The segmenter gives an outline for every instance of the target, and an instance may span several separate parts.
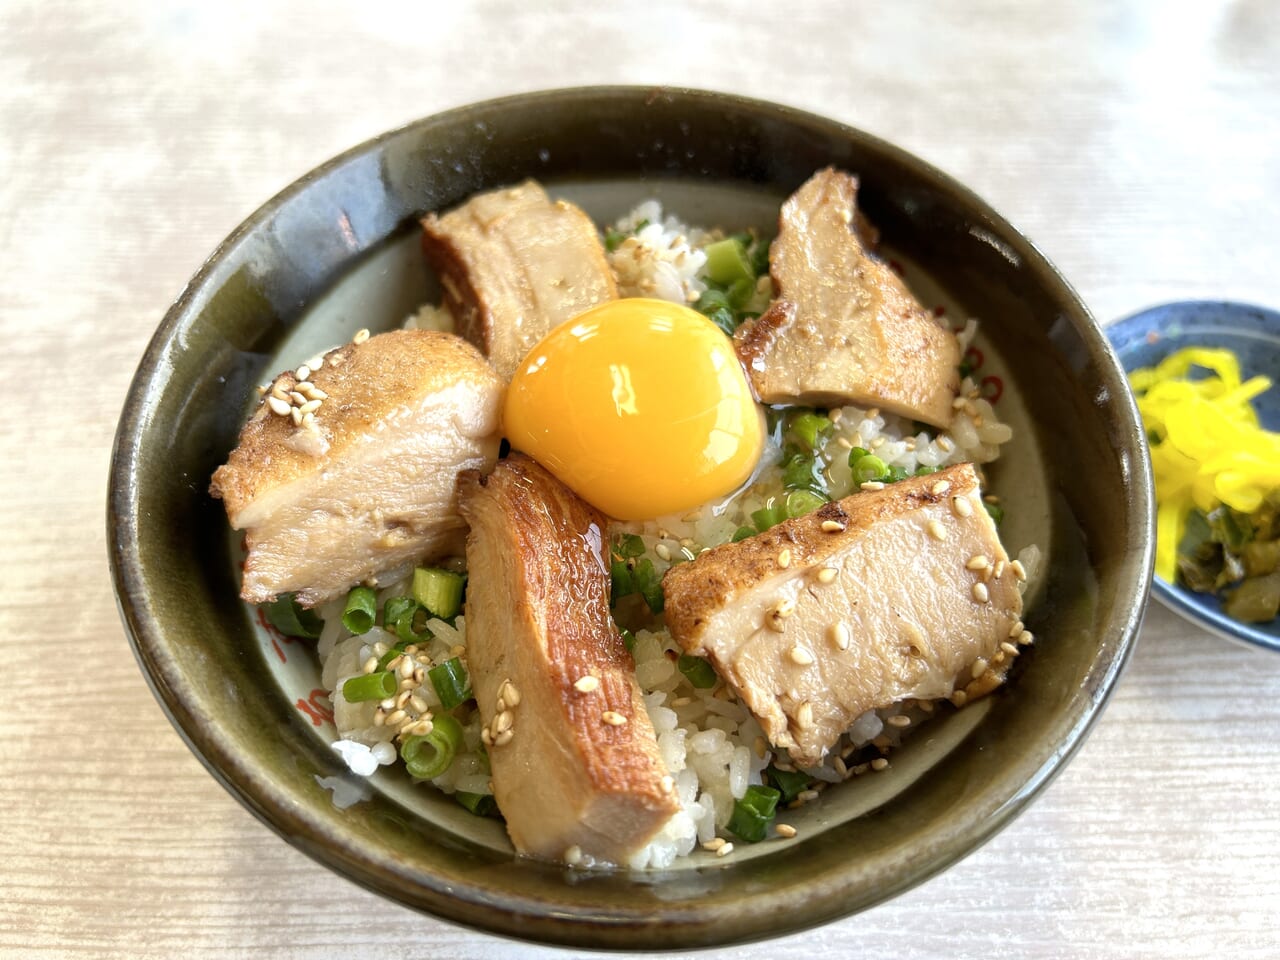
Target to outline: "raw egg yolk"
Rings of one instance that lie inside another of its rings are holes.
[[[558,326],[531,350],[515,374],[505,400],[504,427],[511,446],[533,457],[585,500],[615,519],[638,520],[682,512],[734,491],[750,477],[760,457],[764,438],[764,419],[729,339],[717,326],[693,309],[662,300],[630,298],[603,303]]]

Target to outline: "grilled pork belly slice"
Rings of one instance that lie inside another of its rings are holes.
[[[469,586],[466,605],[469,671],[485,728],[496,801],[503,812],[512,841],[522,854],[572,862],[579,855],[620,865],[645,845],[680,807],[634,676],[634,664],[612,619],[607,594],[606,519],[529,457],[513,453],[489,475],[465,474],[460,483],[462,512],[470,527],[467,543]]]
[[[912,698],[927,700],[949,696],[959,687],[972,697],[995,688],[1009,663],[1008,640],[1022,610],[1016,567],[1011,565],[980,498],[978,479],[972,464],[959,464],[928,476],[909,478],[876,491],[860,492],[740,542],[712,548],[693,561],[670,568],[663,579],[666,621],[671,633],[688,652],[707,657],[761,723],[772,744],[789,750],[798,764],[815,766],[861,713]]]
[[[872,254],[876,233],[856,210],[857,178],[830,168],[818,172],[782,205],[778,234],[770,249],[770,270],[778,298],[762,316],[741,326],[735,335],[736,347],[762,402],[834,407],[847,403],[876,407],[941,427],[949,425],[958,384],[959,349],[954,335],[924,309],[890,267]]]
[[[528,351],[554,327],[597,304],[617,298],[618,292],[594,223],[581,209],[563,200],[551,201],[541,186],[531,179],[517,186],[476,195],[462,205],[442,215],[430,214],[422,221],[424,254],[441,279],[446,301],[456,321],[458,332],[484,352],[505,381],[509,381]]]
[[[227,463],[214,473],[210,493],[223,499],[232,527],[245,530],[248,550],[240,596],[258,604],[292,591],[306,607],[318,604],[380,574],[462,551],[466,528],[457,510],[456,483],[458,471],[490,468],[498,455],[502,382],[475,348],[451,334],[416,330],[389,332],[329,351],[318,369],[282,373],[245,427]]]

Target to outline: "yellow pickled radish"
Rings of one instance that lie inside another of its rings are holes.
[[[1271,387],[1271,379],[1259,375],[1242,382],[1237,358],[1229,349],[1185,348],[1168,356],[1158,366],[1136,370],[1129,376],[1149,439],[1158,508],[1156,574],[1171,582],[1176,578],[1177,550],[1192,508],[1207,512],[1222,504],[1243,513],[1254,513],[1268,495],[1280,488],[1280,434],[1261,428],[1251,400]],[[1191,380],[1187,378],[1194,367],[1210,374]]]

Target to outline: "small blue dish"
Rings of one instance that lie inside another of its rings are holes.
[[[1280,385],[1280,312],[1252,305],[1218,301],[1180,301],[1148,308],[1116,322],[1105,330],[1126,372],[1154,365],[1178,349],[1190,346],[1228,348],[1239,358],[1242,378],[1264,374]],[[1194,592],[1155,576],[1152,591],[1172,611],[1224,638],[1280,653],[1280,618],[1267,624],[1243,624],[1225,615],[1219,598]],[[1263,425],[1270,430],[1280,430],[1280,388],[1273,388],[1252,401]]]

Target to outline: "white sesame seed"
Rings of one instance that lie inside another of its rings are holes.
[[[434,724],[430,718],[421,718],[414,723],[404,729],[413,736],[428,736],[434,729]]]
[[[601,720],[606,724],[612,726],[620,726],[625,725],[628,721],[626,717],[614,711],[604,711],[601,715]]]
[[[767,750],[767,744],[765,740],[762,736],[757,736],[753,743],[753,751],[757,758],[758,759],[763,759]]]
[[[288,392],[288,397],[292,404],[298,406],[306,402],[306,398],[300,392],[295,389]]]
[[[865,481],[860,484],[860,490],[870,492],[879,491],[884,489],[885,485],[882,481]]]
[[[403,708],[408,703],[410,698],[412,695],[412,691],[404,690],[399,693],[395,699],[395,706],[398,708]]]
[[[1020,645],[1030,645],[1034,640],[1034,636],[1031,631],[1023,630],[1017,639]]]
[[[311,399],[320,400],[322,401],[328,399],[329,395],[324,391],[317,387],[312,389],[310,395]]]
[[[302,414],[296,406],[290,409],[289,415],[296,427],[297,426],[301,426],[302,420]]]
[[[358,345],[367,341],[370,336],[369,330],[362,328],[353,335],[352,343]]]
[[[831,625],[829,629],[833,641],[837,648],[843,651],[849,648],[851,638],[848,626],[842,622],[838,622]]]
[[[872,407],[867,410],[866,415],[866,419],[871,420],[878,418],[880,415],[880,409],[876,407]]]
[[[307,364],[303,364],[296,369],[295,374],[296,379],[300,382],[308,381],[311,375],[311,369]]]
[[[813,709],[813,704],[809,701],[805,701],[800,704],[796,714],[796,725],[802,729],[812,727],[814,722]]]
[[[1017,656],[1019,651],[1015,645],[1008,641],[1002,641],[1000,649],[1010,656]]]
[[[954,442],[947,435],[942,435],[937,438],[936,443],[939,448],[948,453],[952,452],[955,448]]]
[[[842,778],[847,778],[849,774],[848,768],[843,758],[837,755],[832,761],[832,765],[836,773]]]
[[[672,556],[670,550],[665,543],[658,543],[654,549],[657,556],[663,560],[669,562]]]
[[[507,729],[493,736],[493,745],[496,747],[501,747],[511,742],[514,736],[514,729]]]
[[[723,837],[715,837],[710,840],[706,841],[702,845],[702,849],[713,852],[724,846],[727,842]]]
[[[727,856],[732,852],[734,848],[732,843],[726,843],[716,851],[716,857],[721,858]]]
[[[1007,564],[1005,560],[1000,559],[995,562],[993,576],[997,579],[1002,577]]]
[[[789,651],[789,656],[793,663],[800,666],[808,666],[814,664],[814,657],[808,650],[801,646],[795,646]]]
[[[882,771],[889,767],[889,761],[882,757],[871,760],[870,768],[875,771]]]
[[[852,449],[853,445],[852,441],[848,438],[842,435],[836,438],[837,445],[844,449]]]
[[[421,684],[425,681],[426,673],[426,669],[419,667],[413,671],[413,680],[419,684]]]
[[[324,359],[322,355],[317,355],[305,363],[313,372],[321,369],[324,363]]]
[[[1018,619],[1011,627],[1007,636],[1011,639],[1017,638],[1024,630],[1024,625],[1022,621]]]
[[[953,498],[953,509],[958,516],[966,518],[972,516],[973,510],[972,505],[967,497],[960,496]]]
[[[401,709],[397,709],[386,716],[386,724],[389,726],[396,726],[402,723],[407,719],[407,715],[405,711]]]
[[[891,726],[899,728],[904,728],[911,725],[911,720],[907,715],[899,714],[888,718],[886,722]]]
[[[304,416],[313,413],[321,407],[321,400],[309,400],[302,404],[299,408],[300,413]]]
[[[988,670],[989,666],[988,661],[984,658],[979,657],[974,662],[971,668],[971,676],[975,679],[979,678]]]
[[[928,529],[931,536],[935,539],[941,541],[945,541],[947,537],[947,531],[943,524],[938,519],[931,519],[928,524]]]
[[[966,568],[970,570],[985,570],[989,565],[989,560],[985,555],[979,554],[972,557],[966,564]]]
[[[271,387],[271,396],[275,397],[286,402],[288,401],[287,390],[283,380],[276,380]]]
[[[288,402],[274,395],[267,398],[267,404],[272,412],[278,415],[285,416],[289,415],[291,407]]]
[[[678,697],[670,702],[670,706],[673,708],[677,708],[689,705],[692,701],[692,698],[688,697]]]
[[[831,567],[823,567],[818,570],[815,576],[819,583],[828,584],[835,580],[839,572],[837,568]]]
[[[821,530],[828,533],[843,532],[845,528],[845,524],[836,520],[828,519],[821,522]]]
[[[373,652],[380,657],[386,653],[388,649],[390,649],[386,643],[382,641],[377,641],[373,646]]]
[[[951,702],[957,707],[963,706],[967,701],[967,695],[965,691],[957,689],[951,694]]]
[[[412,694],[408,700],[408,704],[420,715],[426,714],[430,710],[428,703],[416,694]]]
[[[373,723],[374,726],[383,726],[385,723],[386,714],[384,708],[380,707],[374,712]]]
[[[949,481],[945,480],[939,480],[931,486],[931,493],[935,495],[943,495],[950,489],[951,485]]]
[[[261,384],[256,387],[256,392],[259,397],[263,396],[267,393],[270,388],[270,384]]]
[[[807,789],[797,794],[797,799],[804,802],[809,802],[818,799],[819,795],[818,791],[813,789]]]
[[[966,399],[961,396],[957,396],[952,402],[953,409],[958,410],[963,409],[966,403]]]
[[[777,562],[780,567],[785,568],[790,567],[792,556],[789,548],[785,548],[777,555]]]
[[[500,690],[504,699],[510,707],[515,707],[519,705],[521,701],[521,696],[515,685],[509,679],[505,681]]]
[[[514,720],[514,716],[510,710],[504,710],[495,717],[493,724],[493,732],[495,736],[511,728]]]
[[[298,392],[309,396],[310,392],[315,389],[315,385],[309,380],[302,380],[295,384],[294,389]]]
[[[1024,565],[1018,560],[1014,560],[1009,565],[1010,569],[1013,573],[1016,579],[1023,582],[1027,581],[1027,575]]]
[[[412,658],[403,657],[399,667],[399,673],[402,679],[406,679],[414,676],[416,664]]]
[[[984,583],[978,582],[973,584],[972,591],[972,595],[974,600],[980,603],[985,603],[989,601],[989,592],[987,587]]]
[[[997,650],[992,658],[991,663],[994,665],[998,665],[1004,662],[1006,655],[1003,650]]]
[[[584,675],[574,682],[574,687],[578,692],[586,694],[593,692],[599,688],[600,682],[597,677],[590,675]]]
[[[583,852],[579,846],[574,845],[567,848],[563,855],[565,863],[571,866],[575,866],[581,863],[583,859]]]
[[[784,598],[777,603],[774,609],[774,615],[780,618],[786,618],[792,615],[796,608],[796,604],[795,600],[788,598]]]
[[[481,731],[481,739],[485,746],[493,746],[493,737],[488,727],[483,727]]]
[[[880,448],[886,441],[886,437],[882,436],[877,436],[870,442],[870,449],[875,450]]]
[[[362,673],[367,674],[371,674],[376,670],[378,659],[376,656],[371,656],[362,664]]]
[[[497,698],[495,705],[495,714],[501,713],[507,709],[507,705],[504,698],[500,697]]]
[[[797,835],[797,831],[795,827],[789,824],[783,823],[777,823],[774,828],[777,835],[783,838],[793,838]]]

